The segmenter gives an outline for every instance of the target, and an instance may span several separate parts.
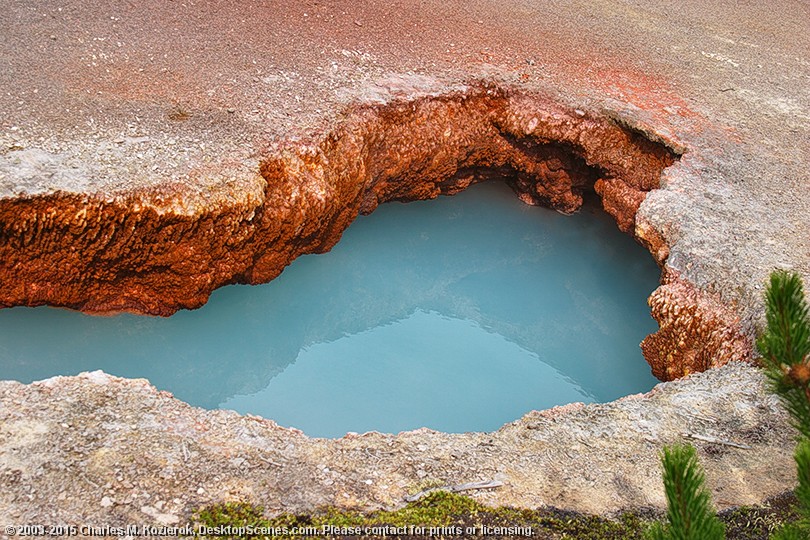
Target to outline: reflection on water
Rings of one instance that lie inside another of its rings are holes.
[[[474,187],[457,196],[436,201],[383,205],[373,215],[357,219],[330,254],[300,257],[275,281],[263,286],[232,286],[216,291],[206,306],[165,319],[127,315],[106,318],[47,308],[0,310],[0,378],[27,381],[97,369],[124,377],[144,377],[183,400],[207,408],[223,407],[265,416],[317,436],[338,436],[348,431],[396,431],[424,426],[447,431],[492,430],[528,411],[574,401],[605,401],[651,388],[655,383],[637,345],[654,327],[645,299],[657,284],[658,271],[647,252],[617,230],[607,215],[587,210],[570,217],[520,203],[504,185],[492,183]]]
[[[426,425],[444,431],[492,430],[532,409],[579,401],[593,401],[596,397],[539,359],[537,355],[480,326],[473,321],[446,317],[436,312],[417,309],[412,315],[390,324],[302,349],[295,363],[272,380],[266,388],[254,394],[236,396],[224,402],[223,407],[244,411],[269,411],[295,426],[305,426],[305,431],[324,436],[341,436],[348,425],[395,432]]]

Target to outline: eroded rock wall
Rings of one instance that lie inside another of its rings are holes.
[[[203,305],[213,290],[228,283],[262,283],[273,279],[298,255],[328,251],[358,214],[371,212],[383,202],[428,199],[459,192],[473,183],[491,179],[506,180],[523,201],[570,213],[580,208],[584,191],[594,189],[620,228],[646,245],[663,268],[669,249],[662,236],[635,217],[648,192],[658,187],[662,171],[678,157],[666,146],[606,116],[564,107],[543,97],[483,84],[447,93],[352,107],[336,128],[316,141],[280,141],[269,146],[249,178],[236,178],[236,185],[264,185],[260,196],[245,196],[236,202],[172,207],[165,202],[177,196],[171,185],[118,195],[53,193],[0,200],[0,306],[43,305],[63,306],[92,313],[127,311],[161,316]],[[657,377],[666,380],[751,355],[744,336],[737,332],[732,315],[684,282],[670,277],[651,298],[651,309],[662,330],[645,340],[643,350]]]
[[[172,186],[107,199],[103,194],[78,195],[59,193],[0,201],[1,306],[54,304],[90,312],[129,311],[166,316],[180,309],[200,307],[216,287],[235,282],[262,283],[275,277],[299,254],[328,251],[359,212],[370,213],[381,203],[432,198],[460,191],[472,183],[493,177],[507,180],[527,203],[544,204],[568,214],[580,208],[583,191],[596,185],[624,230],[631,230],[635,211],[645,192],[656,187],[662,169],[675,159],[669,150],[607,120],[564,108],[537,96],[513,95],[494,87],[481,86],[452,94],[355,108],[335,131],[312,143],[288,142],[270,147],[259,168],[265,182],[263,199],[225,206],[216,205],[189,213],[163,210],[160,199],[169,196]]]
[[[659,330],[645,339],[641,344],[645,358],[651,366],[653,375],[662,380],[672,380],[722,365],[732,360],[739,361],[751,360],[753,352],[751,340],[742,332],[739,319],[730,308],[722,304],[719,299],[709,293],[698,290],[695,286],[684,280],[675,271],[665,271],[662,285],[652,293],[648,301],[654,317],[659,325]]]
[[[359,212],[368,213],[385,201],[426,199],[460,191],[472,183],[493,177],[506,179],[527,203],[545,204],[563,212],[575,212],[582,203],[581,193],[595,183],[624,230],[631,229],[634,213],[645,192],[656,187],[662,169],[674,160],[670,151],[608,121],[565,109],[543,99],[484,86],[448,95],[355,108],[340,127],[313,143],[285,143],[270,148],[259,169],[266,183],[262,200],[246,199],[243,204],[205,208],[192,213],[161,210],[160,200],[172,186],[108,199],[102,194],[75,195],[60,193],[0,201],[0,251],[2,288],[0,306],[53,304],[95,313],[125,310],[162,316],[204,304],[213,289],[234,282],[259,283],[273,279],[298,255],[329,250]]]

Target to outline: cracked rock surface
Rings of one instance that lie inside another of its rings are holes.
[[[405,497],[427,487],[493,480],[504,482],[502,487],[473,494],[484,503],[530,507],[545,505],[608,514],[629,508],[663,507],[664,503],[658,460],[659,449],[689,435],[723,441],[718,443],[695,440],[717,507],[754,503],[780,492],[796,478],[791,458],[794,436],[775,398],[763,392],[760,371],[744,364],[733,364],[658,386],[651,392],[600,405],[573,404],[541,412],[533,411],[493,433],[446,434],[424,429],[392,435],[373,432],[334,440],[312,438],[259,417],[193,408],[142,380],[122,379],[95,372],[75,377],[57,377],[28,385],[0,382],[0,460],[4,489],[0,496],[5,515],[20,523],[65,522],[120,524],[139,523],[150,516],[159,522],[185,523],[195,508],[223,500],[251,500],[273,512],[303,512],[325,505],[366,510],[401,506]]]

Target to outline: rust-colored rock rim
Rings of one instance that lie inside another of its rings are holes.
[[[163,200],[172,197],[171,189],[132,192],[112,198],[99,194],[80,195],[57,192],[41,196],[0,200],[0,307],[48,305],[68,307],[89,313],[130,312],[167,316],[179,310],[201,307],[215,288],[232,283],[263,283],[273,279],[300,254],[328,251],[359,213],[369,213],[383,202],[421,200],[458,192],[479,181],[499,178],[509,183],[522,201],[570,213],[581,207],[583,192],[594,189],[620,228],[644,244],[663,268],[670,248],[660,233],[635,221],[638,210],[649,191],[658,188],[662,172],[679,157],[661,136],[633,129],[599,113],[564,107],[545,97],[483,83],[448,93],[350,107],[343,122],[319,140],[304,142],[285,141],[271,145],[257,167],[265,183],[261,200],[244,197],[241,203],[207,208],[190,214],[166,210]],[[731,311],[684,282],[674,283],[671,272],[665,271],[663,285],[651,297],[651,308],[662,329],[645,340],[643,351],[657,378],[667,380],[750,355],[750,347]]]

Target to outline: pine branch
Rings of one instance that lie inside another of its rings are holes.
[[[804,437],[810,438],[810,317],[801,279],[798,274],[781,271],[772,273],[766,296],[766,310],[767,328],[756,343],[762,356],[765,372],[771,383],[772,389],[781,399],[785,407],[790,414],[797,429]]]
[[[767,335],[770,354],[779,358],[781,362],[793,365],[802,362],[810,351],[810,326],[808,322],[808,308],[805,298],[801,279],[798,274],[782,271],[777,271],[771,274],[770,282],[766,295],[766,316],[768,324]]]
[[[810,535],[810,316],[800,276],[795,273],[778,271],[771,274],[769,286],[766,295],[766,310],[767,328],[757,341],[758,348],[763,357],[763,366],[773,391],[779,396],[801,436],[794,455],[797,464],[798,486],[795,491],[798,501],[799,521],[785,526],[771,537],[776,540],[807,539]]]
[[[801,521],[806,529],[810,526],[810,440],[806,439],[802,439],[797,446],[794,456],[797,466],[798,485],[795,491],[796,496],[798,500],[798,510],[801,517]]]
[[[709,493],[705,486],[705,476],[697,461],[695,449],[689,445],[676,445],[663,448],[662,460],[664,472],[664,485],[668,506],[666,526],[656,525],[648,533],[648,538],[655,540],[720,540],[724,538],[724,526],[717,517],[711,505]]]

